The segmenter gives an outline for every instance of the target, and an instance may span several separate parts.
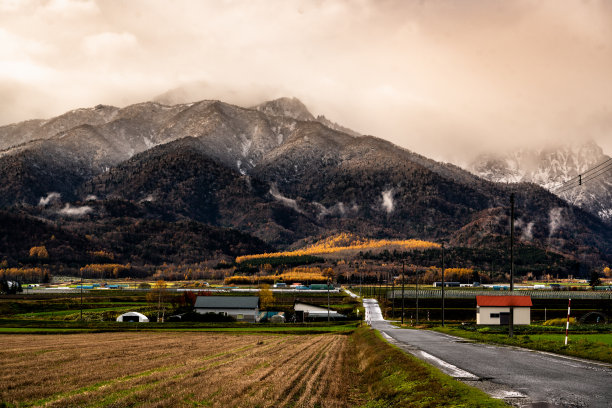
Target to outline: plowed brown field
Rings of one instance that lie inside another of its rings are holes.
[[[195,407],[199,406],[248,407],[350,407],[349,394],[350,373],[347,362],[348,336],[336,335],[243,335],[169,332],[165,333],[115,333],[56,335],[0,335],[0,405],[63,407]]]

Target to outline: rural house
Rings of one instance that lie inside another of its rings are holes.
[[[212,313],[221,314],[232,317],[238,321],[257,322],[259,313],[259,298],[256,296],[198,296],[194,306],[196,312],[201,314]]]
[[[478,325],[508,325],[510,317],[510,307],[514,307],[514,325],[530,325],[530,309],[532,305],[532,301],[530,296],[476,296],[477,306],[477,314],[476,316]]]

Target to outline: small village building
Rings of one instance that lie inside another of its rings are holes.
[[[532,306],[532,301],[530,296],[476,296],[477,306],[477,310],[476,317],[478,325],[508,325],[510,321],[510,307],[514,308],[514,325],[530,325],[530,310]]]
[[[334,310],[329,309],[329,313],[327,307],[323,307],[302,302],[296,301],[294,304],[294,309],[296,316],[296,321],[316,320],[320,320],[327,319],[329,314],[329,319],[341,319],[347,317]]]
[[[138,312],[127,312],[117,317],[116,321],[119,322],[149,322],[149,320],[145,315]]]
[[[259,297],[255,296],[198,296],[194,306],[196,312],[201,314],[214,313],[232,317],[238,321],[255,322],[259,321]]]

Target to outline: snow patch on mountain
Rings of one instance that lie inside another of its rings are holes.
[[[592,169],[609,158],[597,144],[591,141],[586,143],[564,145],[556,147],[532,150],[525,149],[502,155],[489,154],[480,156],[469,165],[467,169],[477,175],[491,181],[505,183],[529,182],[537,184],[554,193],[556,189]],[[591,178],[586,178],[585,182],[580,185],[576,182],[574,188],[565,189],[557,195],[567,201],[606,220],[612,221],[612,172],[608,171]]]

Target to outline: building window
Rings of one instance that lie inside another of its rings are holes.
[[[498,313],[490,313],[490,318],[499,318],[500,316],[500,314]]]

